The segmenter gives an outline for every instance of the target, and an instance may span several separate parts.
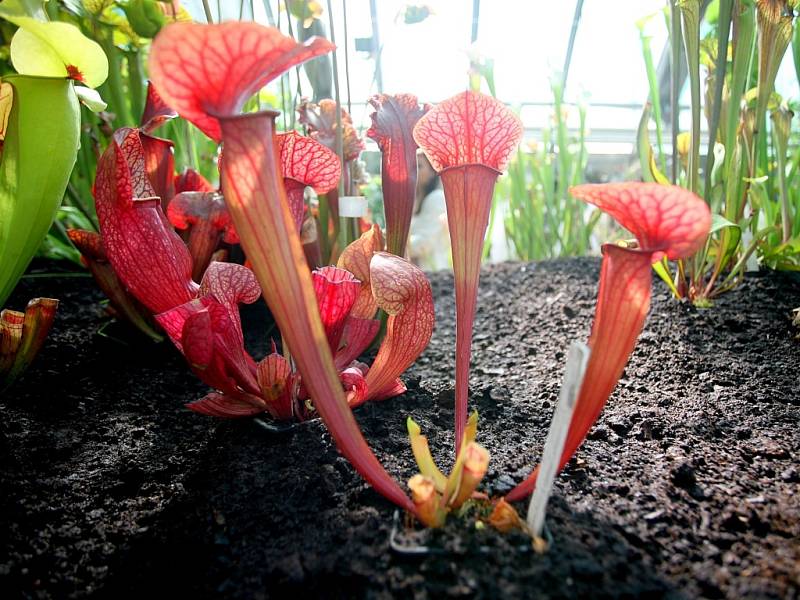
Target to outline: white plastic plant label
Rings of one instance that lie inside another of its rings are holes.
[[[541,538],[547,506],[568,432],[577,398],[581,387],[590,353],[588,346],[581,342],[572,342],[568,353],[563,384],[559,394],[559,398],[545,443],[539,474],[529,507],[527,517],[527,524],[530,532],[535,538]]]
[[[365,196],[339,196],[339,217],[358,218],[366,216],[367,208],[367,200]]]
[[[759,272],[759,264],[756,252],[751,252],[748,256],[745,266],[745,272]],[[749,227],[743,229],[742,234],[742,247],[749,248],[752,246],[753,239],[753,235]]]

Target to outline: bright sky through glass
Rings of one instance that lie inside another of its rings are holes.
[[[514,1],[482,1],[476,50],[494,60],[497,95],[509,103],[550,102],[549,80],[552,72],[562,70],[575,8],[574,2]],[[408,3],[401,0],[382,0],[377,3],[381,34],[384,87],[388,91],[410,91],[429,101],[438,101],[467,86],[468,52],[470,45],[472,2],[468,0],[443,0],[427,2],[435,14],[421,23],[410,25],[403,24],[402,11]],[[590,92],[592,102],[622,103],[639,102],[648,89],[641,56],[639,34],[634,21],[663,8],[664,0],[587,0],[584,6],[569,74],[568,97],[576,100],[584,90]],[[370,36],[371,26],[367,0],[348,0],[348,25],[356,36]],[[666,41],[666,32],[658,17],[651,29],[656,60]]]
[[[664,14],[665,0],[585,0],[569,72],[566,101],[576,102],[584,98],[590,104],[589,117],[591,129],[624,130],[635,129],[648,88],[637,21],[652,15],[645,26],[656,65],[668,39]],[[411,2],[407,0],[376,0],[384,92],[414,92],[422,101],[437,102],[467,88],[473,0],[435,0]],[[528,102],[551,105],[550,77],[563,68],[575,7],[575,1],[513,0],[481,0],[478,41],[474,49],[493,60],[497,97],[513,105]],[[344,68],[343,5],[347,11],[350,86],[355,122],[363,122],[368,110],[362,104],[376,91],[374,56],[355,50],[357,38],[370,38],[373,34],[369,0],[333,0],[335,33],[339,52],[342,101],[347,101]],[[225,18],[238,18],[240,6],[244,6],[243,18],[250,18],[249,7],[253,7],[256,21],[268,22],[263,2],[224,0],[220,2]],[[775,88],[786,98],[800,98],[790,51],[786,55]],[[405,25],[403,15],[408,4],[428,5],[433,14],[420,23]],[[540,127],[549,109],[530,107],[521,113],[528,127]],[[184,4],[198,21],[205,21],[201,0],[184,0]],[[603,104],[626,104],[636,108],[620,109],[602,108]],[[569,126],[577,126],[577,110],[569,115]],[[273,15],[278,15],[278,1],[270,1]],[[282,12],[281,21],[285,32],[286,12]],[[209,1],[212,11],[216,13],[216,1]],[[328,26],[327,11],[322,20]],[[326,0],[319,2],[327,10]]]

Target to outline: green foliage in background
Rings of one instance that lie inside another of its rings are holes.
[[[564,104],[561,77],[557,73],[551,81],[554,104],[552,123],[542,129],[542,140],[520,148],[509,166],[507,176],[500,179],[495,192],[495,205],[506,203],[504,226],[507,238],[516,257],[523,260],[539,260],[558,257],[584,255],[589,251],[592,231],[600,215],[599,211],[587,208],[585,204],[574,199],[568,193],[568,187],[583,183],[588,157],[585,140],[587,129],[586,122],[587,108],[585,103],[578,104],[579,126],[576,137],[570,137],[567,121],[567,109]]]
[[[701,37],[701,0],[670,0],[669,26],[672,62],[687,61],[691,116],[691,131],[678,133],[677,118],[672,119],[672,156],[666,157],[659,134],[656,152],[649,143],[648,126],[653,119],[658,133],[664,127],[658,100],[661,96],[647,42],[642,35],[644,57],[653,105],[646,108],[640,128],[638,142],[643,179],[651,181],[671,182],[696,192],[706,200],[714,214],[713,230],[703,250],[672,267],[665,261],[656,265],[656,270],[677,298],[688,298],[698,306],[707,306],[718,295],[736,285],[757,256],[766,267],[800,270],[800,154],[792,127],[794,113],[774,89],[776,74],[792,38],[798,58],[798,39],[793,16],[795,2],[780,0],[712,1],[705,14],[708,33]],[[677,115],[680,83],[673,68],[670,114]],[[708,137],[701,136],[701,121],[706,118]],[[670,178],[665,172],[666,158],[671,158]],[[705,144],[706,152],[701,156],[701,145]],[[701,70],[706,74],[703,86]]]

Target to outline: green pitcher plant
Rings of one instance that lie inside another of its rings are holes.
[[[2,156],[0,160],[0,308],[4,305],[47,233],[62,199],[77,154],[80,126],[79,96],[93,96],[89,87],[101,84],[107,75],[105,56],[97,44],[86,38],[72,24],[47,22],[36,3],[7,1],[0,8],[0,16],[18,26],[10,45],[11,61],[18,73],[4,77],[0,86],[0,136],[2,140]],[[50,323],[34,324],[13,311],[5,311],[0,337],[3,357],[0,365],[17,365],[0,368],[0,389],[21,372],[20,364],[28,364],[40,343],[25,343],[26,331],[47,331]],[[53,305],[50,310],[33,313],[51,321],[56,311]],[[17,332],[18,328],[4,325],[24,321],[28,328]],[[76,83],[85,84],[80,95]],[[24,352],[27,356],[14,358],[18,352]]]

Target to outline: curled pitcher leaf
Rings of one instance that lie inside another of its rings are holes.
[[[340,378],[348,403],[353,407],[361,405],[367,398],[367,391],[368,389],[365,376],[369,372],[369,367],[362,363],[354,363],[349,367],[340,372]]]
[[[165,27],[152,43],[149,75],[164,99],[184,118],[192,122],[211,138],[218,141],[223,138],[218,117],[237,115],[246,101],[261,88],[291,67],[332,50],[334,45],[322,38],[312,38],[302,45],[275,29],[248,22],[225,22],[215,25],[200,25],[192,23],[174,23]]]
[[[348,271],[332,266],[316,269],[312,274],[313,283],[319,309],[329,346],[335,355],[339,347],[346,322],[357,298],[362,284],[353,274]]]
[[[437,105],[420,118],[413,130],[414,138],[441,177],[446,200],[448,224],[452,249],[455,284],[457,322],[456,359],[456,394],[455,421],[457,454],[467,418],[468,383],[472,330],[476,306],[480,264],[484,238],[488,223],[495,182],[520,140],[523,132],[522,124],[518,117],[501,102],[478,92],[468,91],[459,94]]]
[[[454,493],[450,501],[453,506],[459,506],[470,499],[487,472],[490,456],[486,449],[473,441],[464,446],[463,459],[461,467],[461,480]]]
[[[237,306],[239,303],[252,304],[261,296],[262,291],[256,279],[251,270],[236,264],[216,262],[209,266],[201,283],[199,292],[201,296],[211,296],[225,307],[234,326],[237,334],[237,338],[242,337],[242,328]]]
[[[343,368],[350,364],[364,353],[370,346],[375,339],[380,329],[381,322],[377,319],[368,319],[356,317],[352,313],[346,321],[342,337],[342,341],[334,357],[335,364],[337,368]]]
[[[770,96],[774,90],[775,80],[783,57],[792,39],[794,26],[793,22],[794,16],[790,1],[783,0],[756,0],[757,10],[758,38],[759,51],[758,56],[758,87],[756,108],[757,112],[756,122],[761,123],[765,114]]]
[[[276,420],[289,420],[302,415],[302,409],[296,400],[294,390],[296,378],[292,371],[289,361],[275,351],[273,346],[273,352],[257,364],[257,378],[267,410]]]
[[[443,526],[445,522],[447,514],[446,508],[442,505],[441,494],[437,492],[435,482],[429,477],[420,474],[416,474],[409,479],[407,484],[411,493],[412,499],[417,510],[417,516],[423,524],[431,528],[437,528]]]
[[[502,533],[506,533],[518,529],[525,529],[526,525],[524,520],[522,520],[512,505],[507,502],[504,498],[500,498],[495,504],[492,511],[489,516],[488,521],[490,525]]]
[[[370,263],[375,253],[383,250],[383,239],[380,228],[374,225],[344,249],[338,260],[337,266],[352,273],[361,283],[358,295],[351,310],[350,315],[345,324],[344,341],[335,356],[335,362],[338,369],[347,366],[365,352],[380,330],[380,321],[374,318],[378,309],[377,301],[371,287]]]
[[[304,192],[306,187],[312,187],[317,194],[325,194],[337,186],[341,172],[341,166],[338,156],[329,148],[312,138],[303,136],[294,131],[276,135],[278,144],[282,174],[290,207],[299,232],[304,220]]]
[[[207,414],[220,415],[228,400],[232,411],[224,416],[241,416],[263,412],[268,409],[261,397],[261,392],[256,373],[256,363],[245,350],[238,303],[253,303],[259,298],[261,291],[253,273],[245,267],[236,264],[213,262],[208,267],[196,297],[183,304],[156,315],[156,319],[188,361],[194,372],[206,383],[215,388],[220,394],[212,395],[188,406],[192,409]],[[249,404],[249,412],[243,410]]]
[[[140,140],[143,150],[145,172],[152,186],[154,194],[159,198],[162,210],[166,211],[169,203],[175,194],[174,185],[175,180],[174,169],[173,143],[169,140],[149,135],[141,131]]]
[[[168,205],[167,212],[168,219],[176,229],[188,231],[188,248],[193,261],[192,278],[199,282],[211,260],[212,256],[222,242],[231,244],[239,242],[233,223],[221,194],[214,192],[187,191],[177,194]]]
[[[0,392],[6,388],[25,371],[41,348],[49,332],[55,317],[58,304],[58,300],[50,298],[34,298],[28,304],[24,313],[7,309],[0,311]]]
[[[680,187],[660,184],[631,182],[616,184],[588,184],[571,188],[570,193],[575,197],[595,205],[611,215],[636,235],[639,248],[629,248],[611,244],[604,244],[596,313],[588,344],[592,351],[587,365],[560,461],[560,469],[569,461],[598,417],[621,375],[643,327],[650,304],[651,292],[652,264],[665,256],[671,259],[690,257],[704,242],[711,228],[711,215],[707,204],[695,194]],[[508,494],[508,500],[519,500],[534,489],[539,468]]]
[[[387,253],[379,252],[373,255],[370,264],[370,284],[366,285],[345,269],[331,266],[315,270],[312,274],[319,309],[329,346],[332,352],[349,405],[354,408],[369,400],[381,400],[403,393],[406,389],[399,377],[413,362],[426,347],[432,334],[434,318],[432,295],[429,282],[422,272],[408,261]],[[389,314],[386,336],[372,365],[368,366],[355,360],[365,351],[376,335],[380,324],[378,320],[354,316],[353,311],[365,287],[375,296],[375,302]]]
[[[371,114],[372,124],[366,135],[378,143],[382,154],[381,178],[387,233],[387,251],[400,256],[404,256],[416,194],[417,170],[416,152],[417,144],[412,135],[412,131],[417,122],[429,107],[419,105],[417,97],[411,94],[402,94],[394,95],[380,94],[372,97],[369,102],[375,111]]]
[[[117,131],[98,163],[94,190],[97,212],[106,252],[114,270],[131,293],[154,314],[162,313],[192,300],[198,289],[191,277],[192,259],[185,245],[172,228],[162,210],[160,201],[147,174],[142,134],[137,130],[124,128]]]
[[[150,133],[170,120],[177,117],[178,113],[165,102],[160,96],[152,82],[148,82],[146,104],[145,105],[141,120],[141,130],[145,133]]]
[[[163,336],[157,332],[150,312],[128,292],[111,266],[99,233],[91,231],[71,229],[67,231],[68,239],[74,244],[81,254],[81,261],[89,270],[97,284],[107,297],[116,315],[127,321],[153,340],[159,342],[163,340]]]
[[[363,284],[352,311],[352,316],[364,319],[371,319],[375,316],[378,306],[370,285],[370,263],[375,253],[383,250],[384,244],[380,227],[376,224],[343,250],[337,262],[337,266],[350,272]]]
[[[398,378],[417,358],[429,343],[433,330],[435,320],[431,287],[423,272],[409,262],[395,255],[384,252],[376,252],[370,263],[370,278],[372,291],[377,303],[388,315],[385,338],[367,375],[366,381],[368,392],[367,399],[381,400],[404,392],[406,388]]]
[[[330,149],[335,150],[336,144],[337,120],[337,106],[335,101],[330,99],[323,99],[317,104],[307,101],[300,104],[297,110],[299,115],[299,122],[306,125],[310,137],[316,140]],[[341,114],[343,149],[343,157],[345,162],[355,161],[364,149],[364,142],[359,136],[354,125],[352,118],[347,111],[342,108]]]
[[[244,348],[238,304],[254,302],[260,292],[252,271],[239,265],[212,262],[205,274],[196,297],[184,304],[155,317],[202,380],[215,388],[216,392],[188,406],[194,411],[214,416],[231,417],[247,416],[266,411],[276,419],[305,419],[312,415],[316,402],[302,378],[276,350],[256,365]],[[353,317],[353,310],[364,286],[350,271],[333,266],[318,269],[311,273],[320,316],[339,376],[339,381],[349,406],[356,407],[370,399],[382,400],[404,392],[406,388],[398,377],[417,357],[427,345],[433,328],[433,304],[430,286],[423,273],[409,262],[387,253],[376,253],[371,260],[371,281],[378,304],[388,312],[387,334],[371,368],[356,360],[374,339],[380,325],[378,320]]]

